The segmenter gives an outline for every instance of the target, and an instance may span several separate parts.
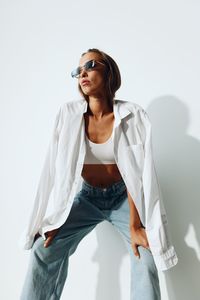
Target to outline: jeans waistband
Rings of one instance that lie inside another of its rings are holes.
[[[84,180],[83,179],[82,188],[90,193],[99,194],[104,193],[115,193],[119,194],[123,192],[126,188],[126,186],[123,180],[122,178],[120,181],[116,182],[109,186],[105,188],[97,187],[93,186]]]

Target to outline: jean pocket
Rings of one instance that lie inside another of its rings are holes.
[[[33,244],[34,242],[35,244],[35,242],[41,235],[38,233],[37,233],[34,238]]]

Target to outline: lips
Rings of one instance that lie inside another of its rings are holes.
[[[83,86],[86,85],[87,85],[91,82],[87,80],[83,80],[85,81],[82,81],[81,85]]]

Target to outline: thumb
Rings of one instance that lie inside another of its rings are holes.
[[[133,243],[132,246],[134,254],[136,257],[140,258],[140,254],[139,253],[137,244]]]

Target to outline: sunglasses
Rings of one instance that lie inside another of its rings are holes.
[[[71,72],[71,76],[74,78],[79,78],[80,76],[81,70],[84,68],[85,71],[90,71],[94,69],[98,64],[105,65],[103,62],[95,60],[89,60],[91,61],[87,61],[81,68],[80,66],[75,69]]]

